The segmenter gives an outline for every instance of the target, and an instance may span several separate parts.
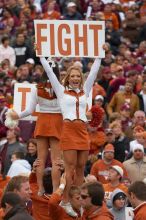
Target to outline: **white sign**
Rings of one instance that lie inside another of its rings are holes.
[[[105,52],[102,48],[105,42],[105,25],[104,21],[73,21],[67,20],[69,21],[63,20],[34,20],[35,32],[35,41],[37,46],[36,51],[36,55],[42,57],[40,56],[47,57],[99,57],[103,58],[105,56]]]
[[[30,102],[32,90],[37,86],[35,84],[23,83],[16,83],[14,89],[14,98],[13,109],[18,113],[19,113],[25,110],[28,106]],[[39,112],[39,108],[37,104],[35,112]],[[32,120],[32,117],[30,118],[31,117],[27,118],[29,117],[25,118],[25,119]]]

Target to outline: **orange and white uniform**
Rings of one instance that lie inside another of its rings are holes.
[[[53,71],[49,64],[45,58],[40,58],[40,60],[46,72],[57,97],[60,105],[64,121],[63,124],[63,128],[61,137],[60,144],[62,150],[89,150],[89,139],[85,122],[87,122],[86,113],[87,101],[90,91],[97,76],[97,73],[99,69],[100,65],[101,59],[96,59],[92,67],[89,75],[84,85],[82,90],[78,89],[64,88],[66,87],[62,86],[53,72]]]
[[[38,103],[40,110],[38,116],[34,133],[34,137],[42,136],[43,137],[56,137],[57,139],[61,139],[60,138],[62,127],[62,121],[63,123],[62,117],[61,110],[57,100],[56,95],[55,95],[50,82],[48,81],[49,82],[38,84],[32,91],[31,100],[29,104],[27,109],[20,113],[18,117],[23,118],[31,114],[35,111],[36,106]]]

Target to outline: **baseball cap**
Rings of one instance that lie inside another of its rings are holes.
[[[97,95],[95,98],[95,100],[100,100],[104,101],[104,97],[101,95]]]
[[[113,169],[117,171],[118,173],[118,175],[119,173],[121,177],[123,177],[123,173],[124,173],[122,168],[120,166],[116,165],[112,166],[111,165],[110,169]]]
[[[105,134],[113,134],[113,130],[111,128],[107,128],[106,130],[105,128]]]
[[[107,152],[114,152],[114,146],[111,144],[107,144],[104,149],[104,153]]]
[[[28,58],[26,61],[26,63],[35,64],[34,60],[32,58]]]
[[[69,2],[67,5],[67,9],[68,7],[72,7],[76,6],[76,3],[74,2]]]

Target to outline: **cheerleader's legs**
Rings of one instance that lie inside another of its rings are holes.
[[[75,173],[76,175],[75,174],[75,179],[74,184],[78,186],[81,186],[83,184],[84,180],[84,171],[86,162],[88,158],[88,155],[89,151],[85,150],[84,151],[80,150],[78,151],[77,152],[77,161]]]
[[[43,181],[43,176],[45,167],[46,159],[47,161],[48,151],[49,145],[48,140],[49,139],[44,137],[41,137],[37,138],[37,145],[38,159],[40,160],[40,164],[37,168],[37,173],[36,171],[38,188],[40,195],[44,192],[43,182],[42,179]]]
[[[64,192],[63,200],[66,204],[68,201],[68,194],[70,187],[73,183],[74,180],[75,170],[77,163],[77,150],[65,150],[64,152],[63,150],[64,163],[65,167],[66,181],[66,186]]]
[[[56,163],[60,162],[61,158],[61,151],[59,147],[59,140],[57,138],[53,137],[49,137],[49,142],[51,150],[51,154],[52,170],[52,177],[53,191],[56,191],[59,186],[60,183],[61,171],[59,168],[58,164]]]

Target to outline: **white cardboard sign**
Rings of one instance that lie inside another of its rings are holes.
[[[102,58],[105,57],[105,52],[102,48],[105,42],[105,21],[83,21],[51,20],[34,20],[35,32],[35,39],[37,47],[36,51],[36,55],[40,57],[42,56],[47,57],[91,57],[95,58],[98,57]]]

